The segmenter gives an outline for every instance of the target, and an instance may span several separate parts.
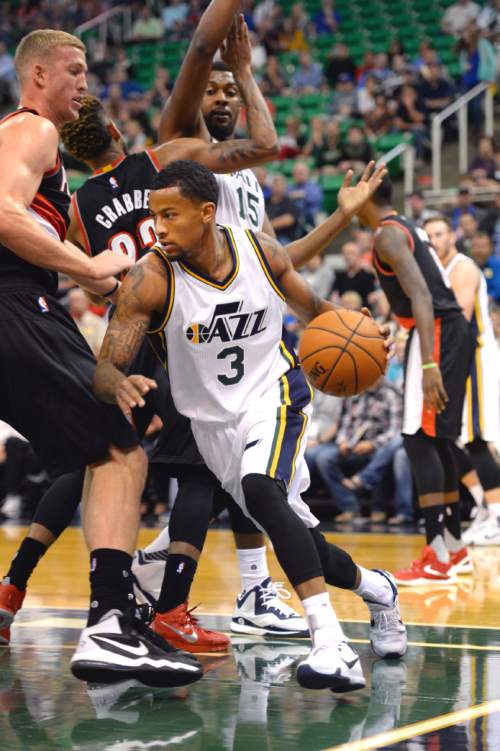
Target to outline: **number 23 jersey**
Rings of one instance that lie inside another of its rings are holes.
[[[149,331],[151,341],[160,356],[166,360],[174,402],[179,411],[196,423],[223,423],[237,419],[249,410],[270,389],[278,384],[282,375],[297,366],[296,358],[283,338],[284,296],[271,272],[261,248],[252,232],[233,226],[221,227],[226,236],[233,258],[232,268],[225,280],[218,282],[195,271],[179,261],[169,262],[157,246],[153,250],[165,263],[169,288],[162,316],[155,316]]]

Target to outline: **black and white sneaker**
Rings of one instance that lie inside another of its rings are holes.
[[[347,642],[343,641],[337,644],[324,644],[313,648],[307,658],[298,665],[297,672],[297,681],[303,688],[316,689],[330,688],[334,693],[342,693],[359,689],[365,687],[366,683],[358,654]]]
[[[146,685],[156,687],[168,687],[183,686],[199,680],[203,674],[202,666],[193,655],[176,649],[152,630],[132,610],[124,614],[112,610],[109,615],[98,623],[83,630],[77,649],[71,660],[71,671],[76,678],[84,681],[96,683],[111,683],[128,679],[135,679]]]

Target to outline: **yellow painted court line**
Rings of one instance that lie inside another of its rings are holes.
[[[438,648],[453,649],[460,649],[465,650],[467,649],[479,651],[495,651],[500,652],[500,646],[491,646],[467,644],[454,644],[444,643],[422,642],[416,642],[408,641],[408,647]],[[370,644],[369,640],[363,639],[356,639],[352,638],[348,640],[350,643],[365,644]]]
[[[418,722],[364,739],[347,743],[326,749],[323,751],[370,751],[376,749],[382,749],[405,740],[429,733],[495,713],[500,711],[500,699],[463,709],[451,712],[438,717]]]

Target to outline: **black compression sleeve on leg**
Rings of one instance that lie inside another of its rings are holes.
[[[456,464],[458,471],[460,479],[475,469],[474,465],[468,453],[465,449],[458,446],[453,442],[451,444],[451,449],[454,455]]]
[[[260,534],[261,531],[248,516],[246,516],[238,504],[233,500],[231,496],[226,493],[226,505],[229,515],[233,533],[240,534]]]
[[[289,505],[285,489],[282,484],[267,476],[259,474],[249,474],[243,478],[242,485],[248,511],[255,520],[267,533],[271,541],[280,564],[294,587],[313,578],[324,576],[316,547],[306,526]]]
[[[482,486],[485,492],[498,488],[500,485],[500,468],[495,461],[487,444],[484,440],[477,438],[472,442],[467,444],[466,446],[471,456],[474,467],[478,474]]]
[[[405,435],[403,438],[404,446],[410,461],[419,497],[420,496],[432,493],[440,493],[444,492],[444,472],[438,450],[436,440],[425,435],[420,429],[415,435]]]
[[[85,470],[79,470],[62,475],[55,480],[42,497],[31,523],[40,524],[50,531],[56,539],[68,527],[72,520],[82,497]]]
[[[192,545],[200,552],[203,548],[209,523],[213,510],[213,498],[216,481],[213,475],[203,467],[190,466],[189,471],[178,477],[178,491],[169,521],[169,534],[172,542],[186,542]]]
[[[357,574],[357,567],[351,557],[347,552],[333,544],[327,542],[318,527],[309,530],[314,542],[319,555],[327,584],[344,589],[352,590],[355,586]]]

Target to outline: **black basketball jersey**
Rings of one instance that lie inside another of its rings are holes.
[[[95,255],[106,249],[126,253],[135,263],[156,242],[153,220],[149,212],[149,194],[152,180],[161,167],[155,158],[154,152],[148,150],[142,153],[120,157],[104,168],[95,172],[73,195],[72,202],[74,212],[84,239],[86,253]]]
[[[69,216],[68,212],[70,200],[66,176],[59,150],[55,156],[55,164],[52,170],[44,174],[36,194],[28,210],[30,215],[47,231],[55,238],[64,241],[69,223]],[[8,248],[0,243],[0,284],[7,286],[25,286],[34,287],[49,293],[53,293],[57,290],[58,280],[57,273],[36,266],[22,259]],[[36,111],[29,108],[20,108],[2,119],[0,125],[21,113],[28,112],[38,115]]]
[[[404,216],[395,214],[385,218],[381,221],[378,231],[385,226],[395,225],[404,231],[407,237],[410,248],[431,293],[435,318],[441,318],[452,315],[460,314],[461,310],[453,292],[445,280],[444,273],[436,253],[430,245],[426,232],[416,226]],[[392,310],[402,326],[406,328],[412,328],[415,324],[413,316],[411,301],[402,288],[396,275],[390,266],[380,259],[374,245],[373,252],[373,261],[382,289],[387,297]]]

